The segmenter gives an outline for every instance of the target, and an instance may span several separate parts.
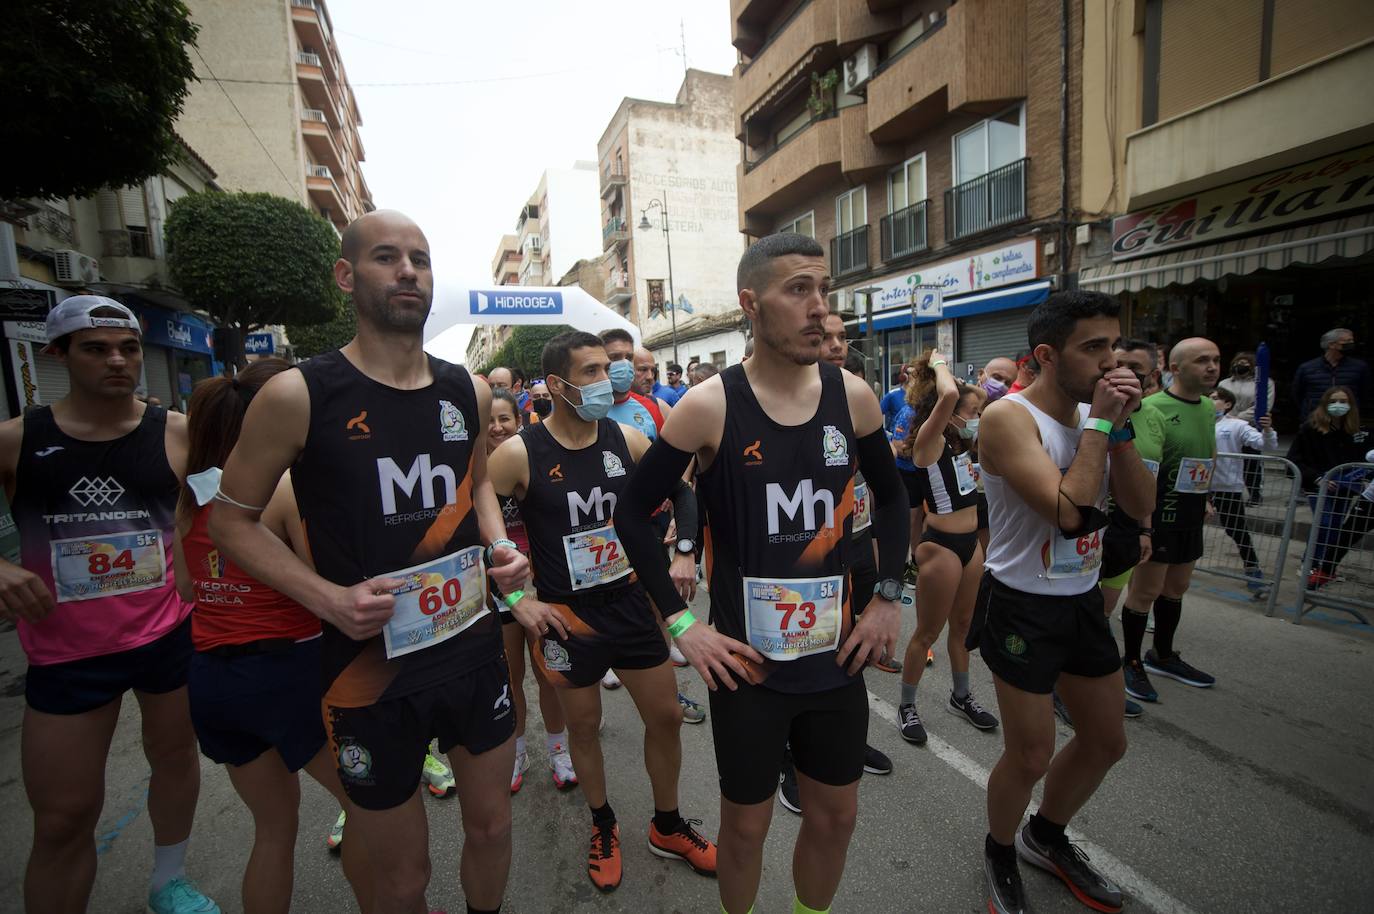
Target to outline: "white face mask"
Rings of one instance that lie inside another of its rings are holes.
[[[186,476],[186,484],[191,490],[198,506],[204,506],[214,499],[219,490],[222,471],[219,467],[211,467],[199,473]]]

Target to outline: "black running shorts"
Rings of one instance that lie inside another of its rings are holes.
[[[853,559],[850,565],[851,611],[857,619],[872,600],[878,579],[878,574],[872,534],[866,531],[853,539],[851,552]]]
[[[596,685],[608,669],[636,670],[653,668],[668,661],[669,649],[659,623],[659,616],[641,585],[636,583],[613,591],[594,593],[586,598],[550,604],[559,615],[571,637],[561,641],[554,632],[542,637],[534,654],[535,661],[550,683],[560,688],[580,688]]]
[[[191,620],[189,614],[179,625],[163,636],[147,644],[119,652],[48,665],[29,665],[25,681],[25,695],[28,706],[39,712],[57,715],[76,715],[100,708],[121,697],[126,691],[133,690],[149,694],[164,694],[186,686],[192,653]]]
[[[511,700],[509,670],[503,656],[434,687],[356,709],[324,705],[324,722],[343,788],[351,800],[364,809],[385,810],[401,805],[416,792],[430,739],[437,739],[439,751],[446,753],[459,744],[472,755],[481,754],[503,745],[515,732],[515,714]]]
[[[1051,693],[1060,672],[1087,677],[1103,677],[1121,668],[1120,654],[1106,618],[1101,590],[1095,585],[1082,594],[1068,596],[1025,593],[1002,584],[989,573],[984,573],[976,600],[974,621],[965,646],[978,649],[985,664],[998,677],[1020,690],[1040,694]]]
[[[862,776],[869,714],[866,685],[861,675],[838,689],[811,693],[780,692],[763,686],[742,684],[734,691],[722,688],[709,693],[710,716],[722,797],[736,804],[749,805],[771,800],[778,785],[784,752],[789,745],[798,771],[821,783],[837,787],[852,784]]]
[[[1203,555],[1204,549],[1203,531],[1200,526],[1190,528],[1156,528],[1152,537],[1152,550],[1149,561],[1169,565],[1187,564],[1195,561]]]

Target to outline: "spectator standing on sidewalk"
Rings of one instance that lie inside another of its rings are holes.
[[[1360,427],[1359,410],[1352,391],[1348,387],[1338,386],[1327,389],[1291,444],[1287,456],[1299,469],[1303,489],[1320,530],[1312,560],[1315,568],[1326,560],[1326,550],[1334,542],[1351,499],[1362,485],[1361,474],[1353,471],[1326,481],[1327,497],[1319,518],[1316,513],[1323,479],[1330,470],[1342,464],[1361,462],[1370,444],[1370,434]]]
[[[1368,364],[1352,355],[1356,346],[1353,331],[1343,328],[1328,330],[1321,338],[1322,355],[1301,364],[1295,376],[1291,395],[1302,417],[1310,416],[1327,390],[1334,387],[1343,387],[1349,389],[1351,405],[1357,410],[1363,401],[1367,408],[1374,396],[1373,382]]]

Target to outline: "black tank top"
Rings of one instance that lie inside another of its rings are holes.
[[[564,601],[624,587],[635,581],[611,522],[619,494],[626,484],[633,462],[619,424],[604,418],[597,423],[597,437],[594,445],[571,451],[559,443],[543,423],[520,430],[528,454],[529,480],[520,508],[528,538],[535,582],[540,598]]]
[[[946,440],[941,455],[935,463],[927,467],[918,467],[917,471],[921,473],[929,509],[936,514],[945,515],[976,505],[978,501],[977,483],[972,468],[973,456],[968,450],[956,456]]]
[[[305,447],[292,470],[292,482],[316,569],[322,577],[346,587],[480,544],[469,466],[480,429],[476,395],[465,368],[429,357],[433,383],[419,390],[401,390],[380,383],[363,374],[336,350],[300,364],[310,396],[310,423]],[[432,687],[500,656],[501,642],[497,619],[488,616],[440,644],[388,660],[382,635],[359,643],[326,623],[322,644],[324,683],[330,704],[356,708]]]
[[[821,393],[816,415],[800,426],[779,426],[760,406],[740,364],[721,372],[726,401],[725,423],[719,450],[711,466],[699,476],[697,492],[707,518],[706,547],[712,620],[719,631],[754,645],[774,661],[767,664],[766,686],[783,692],[816,692],[843,686],[852,678],[836,662],[836,651],[852,627],[848,572],[852,547],[851,535],[857,450],[841,369],[820,362]],[[745,624],[749,605],[758,624]]]

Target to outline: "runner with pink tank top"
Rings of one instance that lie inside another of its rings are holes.
[[[0,425],[0,482],[10,500],[21,541],[21,565],[0,560],[0,618],[14,619],[29,662],[22,742],[22,773],[34,817],[34,836],[23,888],[27,911],[85,910],[96,872],[95,830],[104,800],[104,768],[125,691],[133,690],[142,714],[145,752],[151,768],[148,804],[156,848],[148,905],[157,914],[220,911],[185,878],[184,859],[199,791],[199,762],[185,694],[191,649],[189,607],[175,592],[172,552],[175,508],[187,454],[185,417],[138,401],[133,393],[142,368],[141,328],[133,313],[113,299],[79,295],[61,302],[47,317],[48,346],[63,361],[70,379],[70,394]]]

